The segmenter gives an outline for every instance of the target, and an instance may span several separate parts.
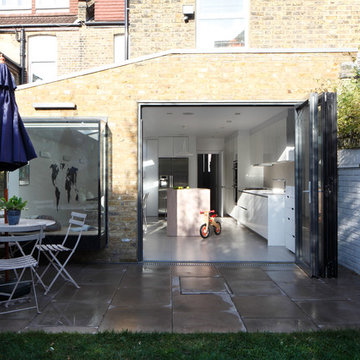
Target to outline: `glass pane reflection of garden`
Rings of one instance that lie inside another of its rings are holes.
[[[51,228],[54,235],[61,234],[66,231],[71,211],[75,211],[87,214],[86,225],[84,229],[84,234],[91,235],[100,235],[104,233],[105,200],[104,183],[104,167],[100,162],[104,157],[102,153],[106,147],[102,146],[104,140],[101,123],[92,121],[93,122],[25,122],[26,128],[37,153],[38,157],[19,170],[9,174],[9,196],[16,194],[28,201],[28,205],[22,216],[30,218],[43,217],[52,217],[56,222],[56,227]]]

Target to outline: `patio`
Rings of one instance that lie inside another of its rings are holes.
[[[217,264],[190,264],[147,263],[137,264],[71,265],[69,269],[82,288],[78,289],[60,279],[49,294],[45,297],[39,288],[41,314],[37,314],[34,310],[0,316],[0,331],[14,331],[43,330],[49,332],[72,332],[93,333],[109,330],[121,331],[126,329],[130,331],[191,333],[189,332],[218,332],[259,331],[286,332],[341,328],[360,328],[360,277],[341,267],[338,279],[310,279],[294,264],[225,263]]]

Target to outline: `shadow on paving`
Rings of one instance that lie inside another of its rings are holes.
[[[190,264],[180,265],[160,263],[138,264],[71,265],[68,269],[80,286],[78,290],[71,284],[59,279],[50,293],[46,296],[38,285],[41,315],[32,310],[0,316],[0,331],[16,331],[43,330],[49,332],[69,332],[94,333],[109,330],[121,331],[164,332],[186,333],[201,332],[254,332],[258,331],[285,332],[343,328],[360,328],[360,276],[341,267],[338,279],[311,279],[294,264]],[[52,279],[50,273],[47,280]]]

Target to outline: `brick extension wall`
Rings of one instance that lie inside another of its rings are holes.
[[[16,96],[22,116],[60,117],[95,116],[107,117],[112,139],[112,162],[109,167],[110,180],[109,195],[110,234],[109,247],[88,257],[92,261],[109,261],[137,260],[137,118],[138,102],[147,100],[162,101],[190,101],[253,100],[302,100],[325,79],[336,80],[339,74],[341,63],[348,61],[357,54],[339,53],[283,53],[261,54],[257,53],[209,54],[193,54],[171,54],[87,74],[41,85],[25,86],[18,90]],[[31,105],[36,102],[74,102],[77,106],[76,110],[46,110],[36,111]],[[129,238],[131,242],[121,242],[125,238]]]

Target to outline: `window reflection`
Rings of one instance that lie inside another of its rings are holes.
[[[57,223],[51,230],[54,235],[61,234],[66,231],[71,211],[87,213],[86,225],[84,235],[100,235],[105,231],[104,226],[105,206],[104,177],[105,167],[100,165],[102,147],[99,143],[101,139],[100,122],[38,122],[25,122],[26,128],[39,158],[29,161],[29,177],[25,181],[19,176],[25,176],[17,171],[10,174],[9,189],[9,194],[19,194],[23,199],[28,201],[28,209],[24,211],[23,216],[28,218],[47,217],[53,218]],[[104,173],[99,173],[102,168]],[[100,187],[101,183],[101,191],[99,196]]]

